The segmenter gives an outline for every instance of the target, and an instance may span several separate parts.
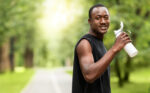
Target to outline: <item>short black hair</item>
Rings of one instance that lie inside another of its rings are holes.
[[[102,4],[95,4],[97,5],[93,5],[89,10],[89,18],[91,18],[91,14],[94,8],[99,7],[106,7]]]

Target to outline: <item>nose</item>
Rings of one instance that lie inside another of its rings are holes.
[[[101,18],[100,23],[105,23],[105,19],[103,18]]]

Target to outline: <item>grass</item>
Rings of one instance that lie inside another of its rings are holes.
[[[150,67],[148,68],[139,68],[139,69],[132,72],[131,73],[130,78],[130,82],[125,83],[123,87],[120,87],[118,86],[117,77],[113,75],[112,77],[111,75],[111,89],[112,93],[150,93]],[[65,71],[69,74],[72,75],[72,71]]]
[[[34,72],[33,70],[29,69],[25,70],[27,69],[22,68],[19,68],[15,69],[15,72],[8,72],[0,74],[0,93],[20,93],[22,89],[23,89],[30,79]]]
[[[149,87],[149,83],[144,82],[142,83],[138,83],[132,82],[124,84],[124,86],[120,88],[120,86],[119,88],[117,82],[111,82],[111,89],[112,93],[150,93],[150,91],[148,91]]]
[[[149,88],[150,90],[150,68],[141,68],[132,72],[130,78],[130,82],[123,84],[125,85],[121,88],[119,87],[117,81],[117,77],[112,76],[111,79],[111,87],[112,93],[150,93]]]
[[[70,70],[66,70],[66,73],[70,74],[71,76],[73,72]]]

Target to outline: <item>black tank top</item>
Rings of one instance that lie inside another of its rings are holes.
[[[106,52],[106,48],[105,48],[103,43],[102,40],[97,38],[90,34],[87,34],[83,36],[78,42],[75,48],[74,56],[73,73],[72,89],[72,93],[111,93],[110,84],[110,69],[109,65],[108,67],[102,75],[96,80],[91,84],[85,81],[85,80],[82,74],[79,64],[79,60],[77,55],[76,48],[82,39],[84,39],[88,40],[91,46],[94,59],[94,62],[97,62]]]

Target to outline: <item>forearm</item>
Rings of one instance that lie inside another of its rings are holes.
[[[108,50],[108,52],[106,52],[106,54],[100,59],[96,62],[90,65],[89,64],[88,71],[89,72],[88,75],[89,73],[88,77],[90,81],[91,79],[91,82],[95,81],[96,79],[102,75],[112,60],[116,54],[117,52],[114,48],[110,48],[112,49]]]

